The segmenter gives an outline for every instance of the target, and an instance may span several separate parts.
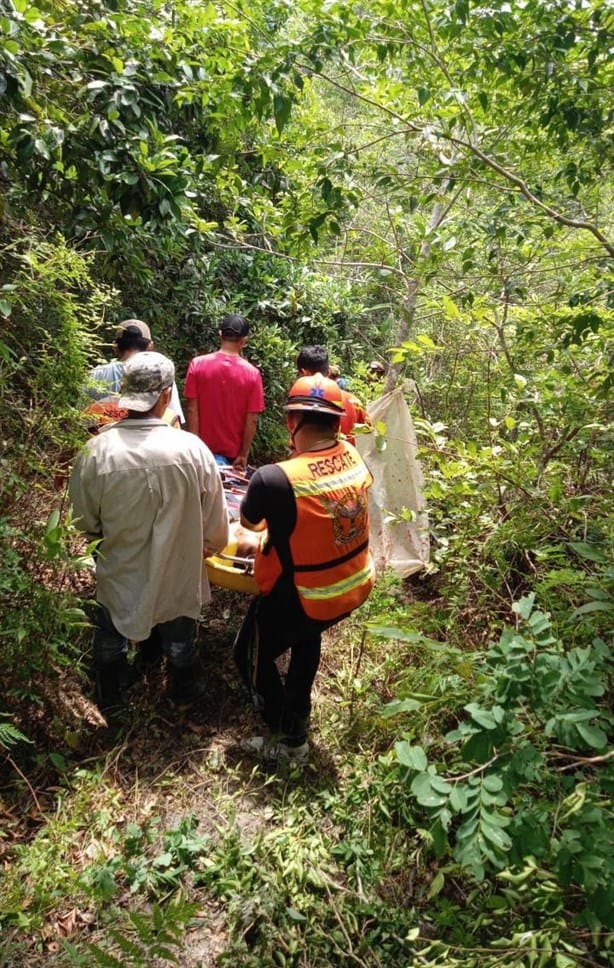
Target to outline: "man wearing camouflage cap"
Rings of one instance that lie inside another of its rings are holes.
[[[155,352],[136,353],[125,364],[119,406],[128,410],[128,417],[103,428],[99,435],[89,440],[76,460],[69,485],[76,524],[92,539],[100,539],[96,561],[97,601],[93,646],[99,704],[104,711],[120,705],[122,687],[134,680],[127,658],[128,640],[145,641],[154,631],[159,637],[168,662],[169,697],[176,706],[188,705],[203,694],[196,643],[196,622],[203,603],[211,598],[202,556],[220,551],[228,543],[228,516],[220,477],[211,451],[194,435],[168,427],[161,418],[169,402],[174,379],[174,366],[169,359]]]

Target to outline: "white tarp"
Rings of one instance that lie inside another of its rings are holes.
[[[369,493],[370,547],[378,570],[390,568],[403,578],[422,569],[429,561],[428,522],[422,490],[423,476],[417,453],[416,436],[408,406],[401,389],[396,389],[369,404],[367,410],[374,425],[385,425],[384,440],[377,443],[378,432],[357,435],[357,447],[375,479]],[[413,520],[406,520],[402,514],[408,511],[413,512]]]

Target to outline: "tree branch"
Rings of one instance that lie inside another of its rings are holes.
[[[461,775],[450,777],[442,777],[449,783],[456,783],[471,777],[485,771],[490,766],[499,758],[499,754],[496,754],[485,763],[466,773]]]
[[[602,755],[591,757],[572,757],[572,762],[560,767],[555,768],[557,772],[564,772],[575,768],[579,765],[589,765],[596,764],[608,761],[614,757],[614,750],[611,750],[607,753]]]
[[[531,204],[538,208],[559,224],[590,232],[606,250],[610,256],[614,257],[614,243],[607,238],[596,225],[583,219],[576,219],[565,215],[539,199],[530,189],[526,182],[473,143],[454,135],[448,135],[441,131],[437,133],[441,139],[467,150],[507,181],[514,185]],[[387,115],[398,122],[403,123],[405,132],[422,135],[426,126],[409,120],[394,110],[323,73],[318,73],[305,64],[303,68],[310,76],[316,76],[347,94]]]
[[[10,755],[5,752],[4,755],[6,759],[26,784],[32,796],[34,802],[39,813],[42,815],[43,811],[34,789],[31,783]]]
[[[441,133],[441,137],[456,145],[467,149],[489,167],[518,188],[521,194],[535,206],[547,214],[555,221],[568,227],[580,229],[590,232],[606,250],[610,256],[614,257],[614,244],[592,223],[585,220],[571,218],[556,210],[539,199],[529,188],[525,181],[484,152],[476,145],[454,136]],[[414,131],[416,127],[412,124],[409,130]]]

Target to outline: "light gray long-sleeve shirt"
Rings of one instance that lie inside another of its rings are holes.
[[[77,526],[91,536],[103,537],[96,562],[97,600],[107,608],[118,631],[129,639],[140,641],[146,639],[154,625],[181,616],[198,618],[203,604],[210,600],[210,590],[203,563],[204,548],[210,553],[219,551],[228,543],[228,514],[220,475],[211,452],[195,435],[169,427],[160,419],[126,419],[103,428],[97,436],[89,440],[76,459],[70,482],[70,494]]]

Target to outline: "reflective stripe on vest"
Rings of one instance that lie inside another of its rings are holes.
[[[332,585],[311,588],[301,585],[297,581],[297,589],[302,598],[321,601],[332,599],[345,595],[347,592],[352,591],[366,582],[373,580],[375,576],[373,564],[370,556],[367,565],[360,571],[351,576]]]

